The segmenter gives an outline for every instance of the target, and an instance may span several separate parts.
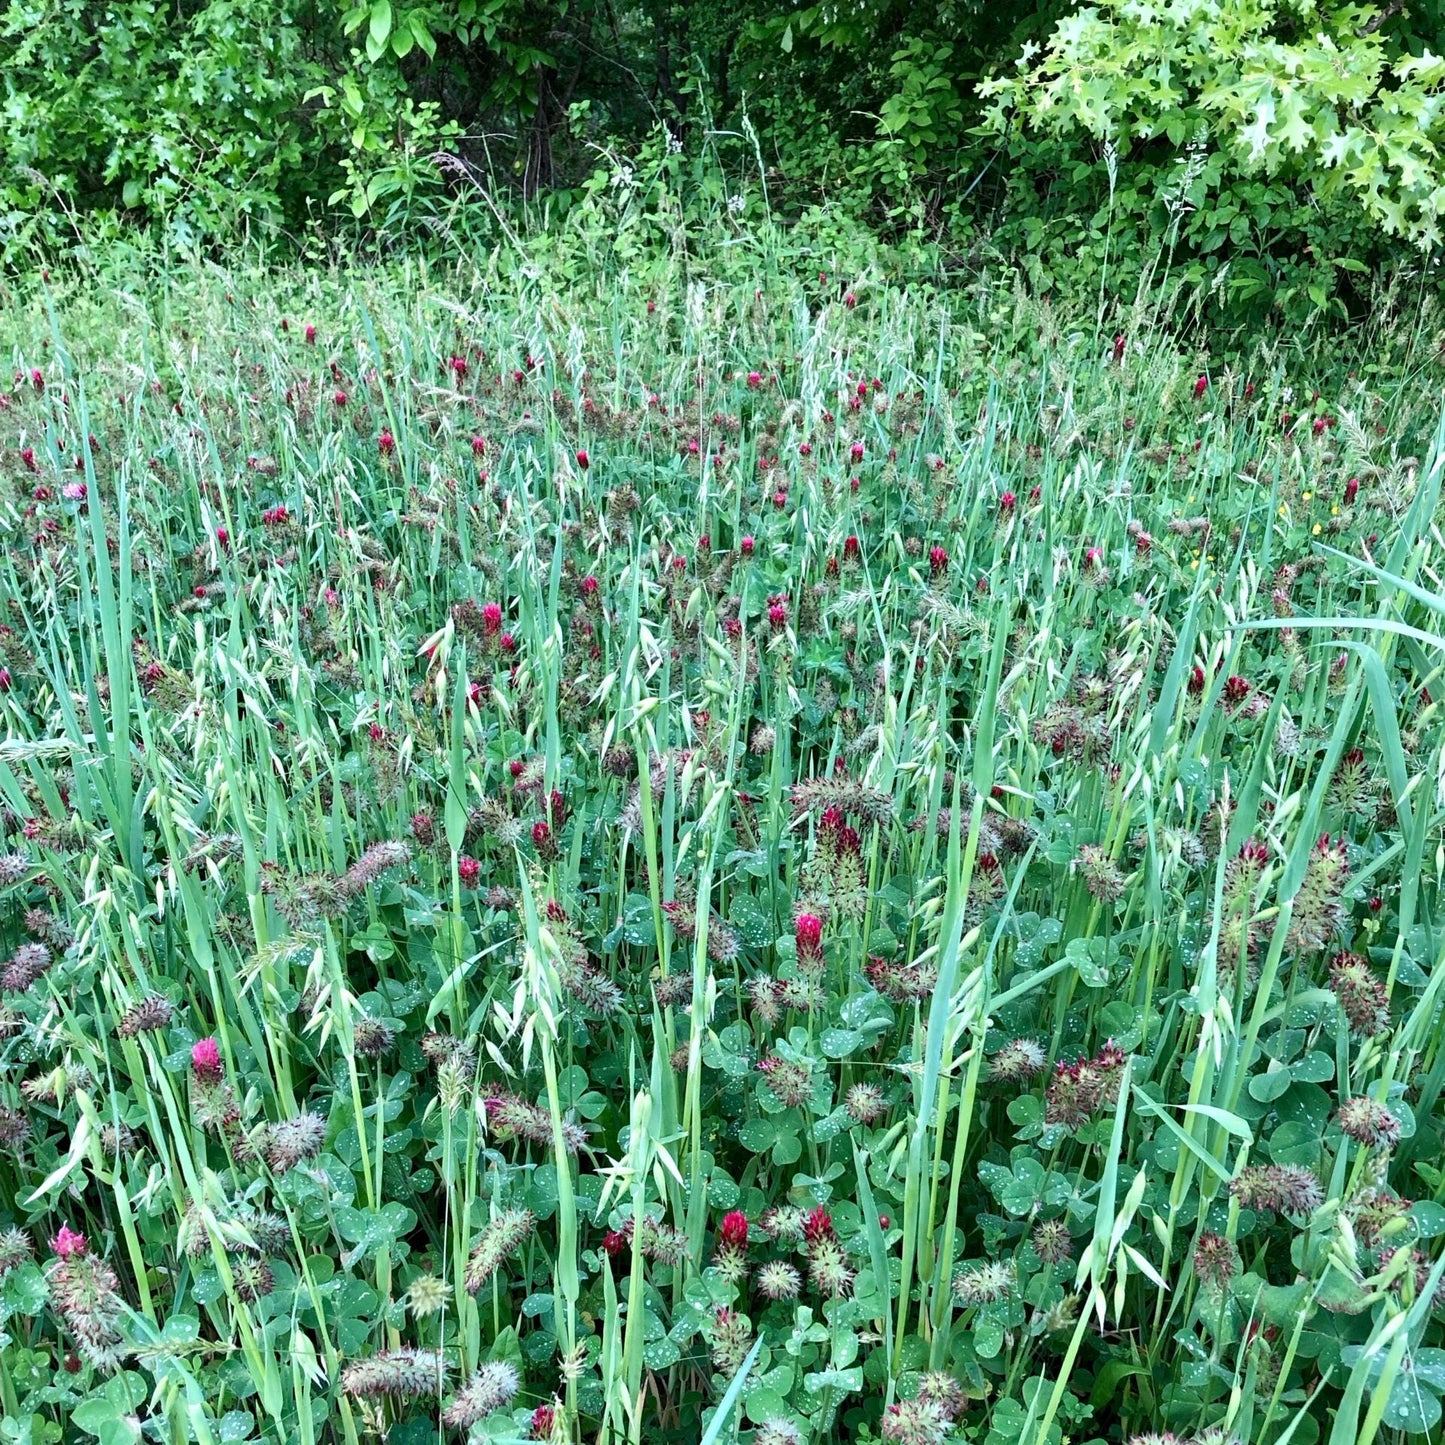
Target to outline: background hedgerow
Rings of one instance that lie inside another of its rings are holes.
[[[1005,287],[953,293],[817,275],[764,245],[705,270],[487,262],[462,272],[183,272],[15,292],[0,325],[10,367],[1,399],[0,920],[0,1386],[7,1440],[661,1440],[721,1442],[1277,1442],[1438,1435],[1445,1382],[1441,1009],[1440,444],[1429,347],[1381,333],[1375,371],[1302,347],[1213,361],[1137,311],[1109,331]]]

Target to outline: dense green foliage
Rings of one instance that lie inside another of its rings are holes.
[[[1360,313],[1371,289],[1360,276],[1421,267],[1436,249],[1445,175],[1441,154],[1442,27],[1436,6],[1317,5],[1311,0],[1158,6],[1072,1],[878,0],[777,9],[764,1],[655,0],[624,10],[602,0],[279,0],[4,0],[0,5],[0,244],[11,263],[144,224],[169,245],[213,246],[249,233],[286,246],[348,226],[385,245],[406,237],[468,237],[564,212],[594,177],[662,177],[694,217],[728,206],[739,224],[804,215],[821,206],[897,240],[922,235],[956,258],[990,247],[1027,258],[1037,288],[1126,297],[1162,266],[1198,287],[1218,315]]]
[[[503,251],[459,270],[99,273],[6,297],[0,428],[0,1141],[0,1439],[20,1445],[551,1440],[706,1445],[1127,1445],[1402,1445],[1438,1441],[1445,1381],[1445,971],[1439,389],[1429,308],[1373,337],[1370,368],[1326,345],[1217,365],[1134,316],[1118,340],[1014,287],[914,288],[820,276],[819,252],[711,242],[702,265],[633,235],[648,220],[618,188],[593,232],[554,231],[551,259]]]

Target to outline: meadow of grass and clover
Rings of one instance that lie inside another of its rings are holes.
[[[1445,1378],[1441,637],[1439,361],[1370,369],[1330,353],[1191,351],[1142,314],[1104,328],[1003,288],[946,293],[761,261],[717,279],[680,263],[586,281],[532,268],[183,271],[151,285],[35,284],[9,293],[0,415],[0,807],[0,1399],[5,1443],[492,1441],[1276,1445],[1439,1437]]]

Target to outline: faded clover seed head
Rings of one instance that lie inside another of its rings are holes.
[[[364,1398],[380,1397],[411,1398],[440,1395],[446,1384],[447,1368],[444,1356],[437,1350],[405,1347],[380,1353],[368,1359],[354,1362],[346,1366],[341,1375],[341,1389],[348,1395]]]
[[[838,1297],[848,1294],[854,1279],[854,1272],[848,1264],[846,1253],[841,1243],[831,1233],[811,1240],[807,1245],[808,1276],[813,1288],[824,1296]]]
[[[780,1418],[763,1422],[753,1433],[753,1445],[802,1445],[803,1437],[800,1428],[791,1421]]]
[[[19,1228],[11,1227],[0,1232],[0,1280],[12,1270],[34,1259],[34,1247],[28,1234]]]
[[[156,1031],[165,1027],[171,1022],[174,1010],[170,1000],[160,995],[153,994],[127,1009],[117,1026],[117,1032],[121,1038],[133,1038],[144,1032]]]
[[[948,1421],[953,1422],[962,1414],[966,1403],[964,1388],[955,1377],[945,1371],[927,1371],[919,1378],[917,1398],[937,1407]]]
[[[836,807],[842,815],[885,824],[891,821],[894,809],[892,795],[866,785],[843,773],[804,780],[794,784],[791,791],[792,814],[795,820]]]
[[[1233,1244],[1225,1237],[1210,1231],[1200,1233],[1193,1254],[1194,1273],[1202,1285],[1214,1290],[1222,1290],[1237,1273],[1239,1265],[1238,1254]]]
[[[244,1302],[251,1303],[271,1293],[274,1288],[274,1275],[268,1261],[256,1257],[243,1255],[235,1259],[232,1265],[233,1275],[237,1296]]]
[[[866,1125],[872,1123],[886,1112],[887,1106],[882,1090],[876,1085],[865,1083],[851,1085],[844,1097],[844,1106],[850,1117],[857,1122]]]
[[[371,845],[346,872],[339,881],[338,886],[343,894],[350,896],[357,894],[393,870],[409,863],[411,854],[408,844],[398,841],[386,841]]]
[[[1330,986],[1353,1035],[1363,1038],[1374,1037],[1389,1027],[1389,998],[1385,984],[1373,974],[1368,959],[1359,954],[1342,952],[1332,962],[1329,975]]]
[[[1000,1301],[1008,1297],[1016,1284],[1012,1264],[1001,1261],[987,1261],[964,1269],[952,1279],[952,1293],[960,1303],[971,1307]]]
[[[425,1318],[437,1315],[444,1311],[452,1296],[452,1288],[448,1283],[430,1274],[423,1274],[412,1280],[407,1291],[407,1306],[413,1318]]]
[[[395,1045],[396,1031],[392,1025],[382,1019],[362,1018],[355,1023],[353,1031],[353,1043],[356,1055],[368,1059],[378,1059],[388,1054]]]
[[[1333,842],[1327,833],[1321,836],[1309,857],[1304,878],[1294,900],[1293,912],[1286,935],[1286,947],[1298,952],[1313,952],[1324,948],[1341,928],[1346,917],[1341,897],[1350,875],[1344,838]]]
[[[770,1054],[759,1060],[757,1067],[770,1091],[785,1107],[799,1107],[807,1103],[813,1094],[813,1083],[811,1073],[806,1063],[786,1060],[777,1054]]]
[[[882,1438],[896,1445],[941,1445],[951,1432],[951,1422],[939,1403],[919,1397],[909,1400],[900,1400],[886,1408],[880,1426]]]
[[[0,991],[15,993],[26,993],[51,967],[53,960],[52,952],[44,943],[30,942],[19,946],[9,962],[0,973]]]
[[[1071,1260],[1073,1253],[1072,1241],[1067,1224],[1062,1219],[1039,1221],[1032,1233],[1032,1244],[1041,1261],[1046,1264],[1058,1264]]]
[[[1095,1057],[1079,1059],[1072,1062],[1059,1061],[1045,1096],[1045,1123],[1076,1130],[1101,1108],[1114,1102],[1125,1057],[1110,1039]]]
[[[767,1237],[778,1242],[797,1244],[804,1239],[807,1215],[802,1209],[795,1206],[785,1205],[770,1208],[764,1211],[758,1222],[760,1228]]]
[[[291,1119],[272,1124],[267,1130],[264,1147],[267,1162],[273,1172],[280,1174],[317,1156],[324,1142],[327,1130],[326,1120],[315,1111],[304,1111]]]
[[[118,1347],[122,1341],[117,1327],[124,1311],[118,1276],[104,1260],[88,1252],[84,1237],[63,1226],[52,1245],[57,1257],[49,1268],[47,1277],[51,1304],[74,1335],[82,1352],[98,1369],[111,1370],[119,1363]]]
[[[768,1301],[786,1301],[796,1299],[801,1289],[801,1276],[793,1265],[785,1261],[770,1261],[759,1268],[756,1275],[756,1283],[759,1293]]]
[[[989,1059],[990,1074],[993,1078],[1004,1081],[1022,1081],[1031,1078],[1042,1071],[1046,1062],[1043,1048],[1034,1039],[1018,1038],[1006,1045]]]
[[[1344,1101],[1336,1112],[1335,1120],[1346,1137],[1369,1148],[1390,1148],[1399,1140],[1401,1133],[1401,1121],[1384,1105],[1363,1095],[1356,1095]]]
[[[535,1230],[536,1217],[530,1209],[510,1209],[501,1213],[486,1226],[473,1248],[466,1270],[466,1286],[468,1293],[475,1295],[505,1262],[517,1252]]]
[[[726,1307],[718,1307],[713,1314],[706,1332],[711,1349],[712,1362],[718,1371],[727,1375],[735,1374],[742,1365],[751,1347],[752,1339],[752,1328],[748,1318]]]
[[[1087,889],[1098,900],[1108,903],[1116,902],[1123,894],[1126,886],[1126,877],[1103,848],[1096,845],[1087,844],[1080,847],[1073,863],[1074,870],[1084,878]]]
[[[1308,1216],[1323,1203],[1324,1195],[1318,1180],[1310,1170],[1294,1165],[1252,1165],[1247,1167],[1231,1182],[1230,1191],[1242,1207],[1261,1212],[1272,1212],[1297,1216]]]
[[[515,1367],[507,1361],[489,1361],[479,1367],[442,1413],[442,1421],[452,1428],[466,1431],[493,1412],[511,1403],[520,1388],[520,1377]]]

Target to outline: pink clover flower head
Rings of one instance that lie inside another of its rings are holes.
[[[52,1250],[60,1259],[85,1254],[88,1247],[87,1240],[84,1235],[72,1230],[66,1225],[62,1225],[59,1231],[51,1243]]]
[[[213,1036],[198,1040],[193,1046],[191,1056],[193,1072],[198,1079],[211,1082],[217,1081],[222,1077],[223,1069],[218,1042]]]

